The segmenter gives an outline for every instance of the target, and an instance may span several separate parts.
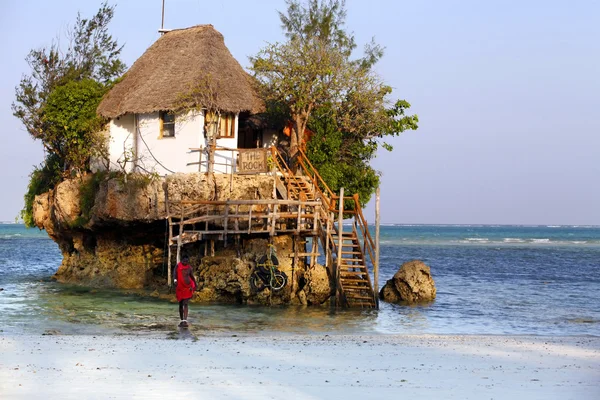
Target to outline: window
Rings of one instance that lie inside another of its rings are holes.
[[[160,138],[171,137],[175,137],[175,114],[164,111],[159,112],[160,120]]]
[[[231,113],[223,113],[220,120],[218,138],[235,138],[235,114]]]

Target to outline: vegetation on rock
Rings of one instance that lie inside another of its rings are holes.
[[[379,184],[379,175],[369,166],[369,162],[376,154],[380,139],[397,135],[408,129],[417,129],[418,116],[405,114],[411,104],[401,99],[392,104],[389,99],[392,89],[382,81],[373,68],[383,55],[383,48],[372,41],[365,47],[363,57],[352,58],[357,46],[353,34],[345,28],[346,15],[345,0],[287,0],[287,13],[278,13],[287,39],[284,43],[270,43],[251,59],[251,68],[260,84],[262,94],[269,108],[268,113],[280,120],[282,114],[293,122],[290,147],[292,160],[305,141],[305,130],[308,126],[315,134],[308,143],[308,156],[330,187],[336,191],[343,186],[351,193],[359,193],[362,202],[366,203]],[[391,150],[391,146],[383,142],[384,149]]]
[[[90,157],[102,155],[105,148],[104,139],[99,132],[104,122],[97,116],[95,111],[102,97],[126,69],[119,57],[122,49],[108,32],[108,26],[114,15],[114,6],[103,3],[97,13],[89,20],[78,14],[74,25],[66,35],[67,48],[61,47],[59,41],[53,42],[50,46],[31,50],[26,59],[32,74],[24,76],[16,90],[16,101],[12,104],[13,114],[22,121],[27,131],[33,138],[42,142],[46,155],[45,159],[31,174],[27,192],[24,197],[25,206],[20,215],[28,227],[32,225],[32,203],[36,195],[46,192],[66,177],[84,172],[89,168]]]

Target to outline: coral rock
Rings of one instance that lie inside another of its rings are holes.
[[[430,267],[419,260],[413,260],[403,264],[393,278],[388,280],[380,292],[380,298],[387,302],[395,303],[399,303],[403,302],[408,303],[425,302],[434,300],[436,296],[436,289],[434,281],[431,275]]]

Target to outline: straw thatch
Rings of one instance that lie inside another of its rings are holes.
[[[233,57],[225,45],[223,36],[210,25],[201,25],[189,28],[170,31],[162,36],[136,61],[123,78],[102,100],[97,110],[100,115],[109,118],[114,118],[127,113],[144,113],[173,110],[180,107],[182,99],[202,82],[209,82],[212,91],[217,92],[214,106],[224,112],[238,112],[249,111],[253,113],[262,111],[264,106],[254,90],[252,79]],[[188,104],[188,106],[206,106],[203,104]]]

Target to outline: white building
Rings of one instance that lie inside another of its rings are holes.
[[[277,134],[254,125],[252,115],[263,110],[264,106],[254,90],[251,79],[225,46],[223,36],[210,25],[201,25],[190,28],[170,31],[159,38],[132,66],[122,79],[103,99],[97,110],[100,115],[110,119],[109,130],[109,162],[111,170],[149,172],[156,172],[162,175],[177,172],[189,172],[206,171],[207,132],[217,128],[216,147],[229,149],[266,147],[272,145]],[[236,168],[236,151],[218,150],[215,157],[215,172],[230,172]]]

